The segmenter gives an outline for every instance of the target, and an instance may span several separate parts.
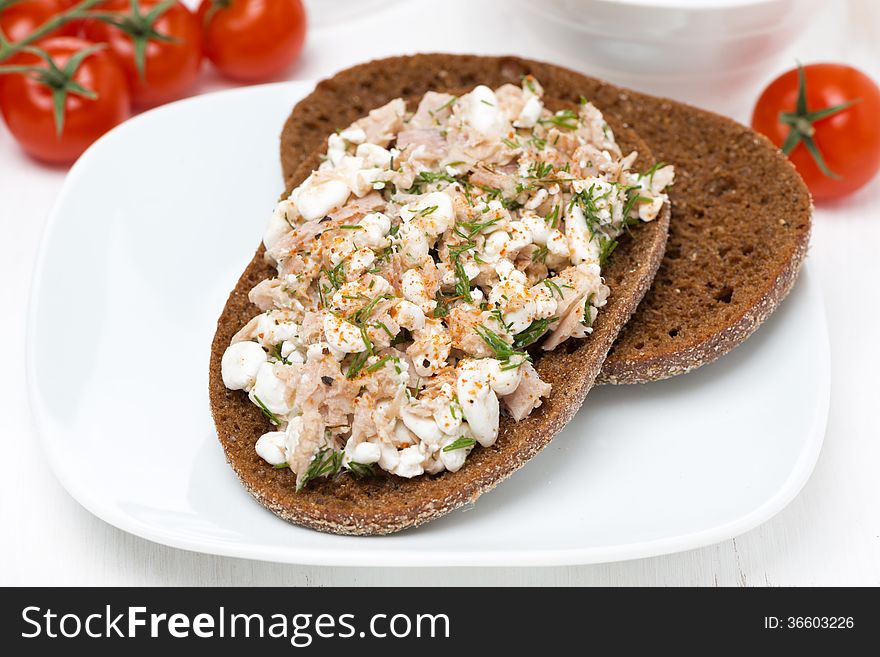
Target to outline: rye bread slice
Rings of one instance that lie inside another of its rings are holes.
[[[786,157],[764,137],[727,118],[674,101],[626,90],[554,65],[517,58],[438,54],[423,54],[374,61],[348,69],[323,82],[294,108],[281,133],[281,160],[285,180],[290,178],[304,155],[320,145],[333,129],[345,127],[366,111],[398,96],[420,94],[427,90],[452,90],[481,83],[495,87],[507,82],[519,84],[522,74],[533,73],[550,95],[575,103],[583,95],[608,115],[630,126],[646,141],[657,159],[676,166],[676,183],[671,191],[672,215],[667,251],[652,287],[609,354],[597,382],[636,383],[666,378],[706,364],[734,348],[751,334],[787,294],[797,276],[809,242],[812,205],[808,190]]]
[[[541,377],[552,385],[552,393],[536,411],[519,423],[502,417],[498,441],[490,448],[476,447],[461,470],[407,479],[385,475],[358,480],[348,476],[313,481],[303,490],[295,493],[295,475],[287,469],[275,469],[255,454],[254,445],[259,436],[273,428],[242,391],[230,391],[223,386],[220,361],[234,333],[260,310],[248,301],[248,291],[261,280],[275,274],[274,267],[265,262],[262,245],[236,285],[218,321],[211,349],[209,385],[210,404],[218,434],[228,461],[248,491],[263,505],[285,520],[317,530],[352,535],[387,534],[427,522],[471,502],[517,470],[546,445],[578,410],[600,369],[610,347],[650,285],[664,252],[670,213],[668,204],[655,221],[641,225],[622,237],[604,272],[612,294],[594,323],[594,333],[585,340],[569,340],[552,352],[533,351],[534,364]],[[654,163],[648,147],[630,130],[611,118],[610,123],[624,152],[639,151],[638,167],[647,168]],[[324,145],[301,161],[290,179],[291,187],[299,184],[317,165]]]

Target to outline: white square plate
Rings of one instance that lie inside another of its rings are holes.
[[[586,563],[640,557],[698,547],[742,533],[776,514],[798,493],[812,470],[823,440],[829,397],[829,355],[823,306],[808,268],[783,306],[746,344],[727,357],[692,374],[656,384],[593,390],[579,414],[542,454],[466,512],[459,511],[419,529],[377,539],[325,535],[285,523],[252,501],[225,462],[208,409],[207,378],[209,348],[216,320],[228,294],[250,258],[282,186],[278,161],[278,133],[290,107],[313,87],[299,81],[209,94],[168,105],[134,118],[102,138],[72,168],[50,218],[35,271],[27,346],[30,397],[49,463],[67,490],[92,513],[127,531],[170,546],[212,553],[295,563],[354,565],[537,565]]]

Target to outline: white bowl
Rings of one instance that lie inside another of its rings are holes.
[[[729,112],[745,103],[750,103],[757,90],[752,87],[764,79],[788,48],[810,22],[819,0],[518,0],[536,19],[527,22],[536,37],[556,48],[566,63],[585,72],[634,89],[678,99],[711,109]]]

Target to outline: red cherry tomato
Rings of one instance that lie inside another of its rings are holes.
[[[202,0],[198,9],[198,16],[204,33],[205,54],[223,75],[243,81],[257,81],[272,77],[284,71],[299,54],[303,45],[306,29],[306,15],[301,0]]]
[[[77,19],[68,22],[61,28],[60,33],[64,35],[83,37],[84,33],[84,19]],[[60,11],[66,11],[70,9],[81,2],[81,0],[56,0],[60,6]],[[103,5],[99,4],[92,9],[97,10],[101,10]]]
[[[801,138],[788,155],[808,186],[816,201],[839,198],[852,193],[867,184],[880,170],[880,89],[869,77],[852,67],[838,64],[812,64],[804,67],[806,114],[800,123],[796,117],[799,88],[799,76],[797,68],[787,72],[772,82],[760,96],[753,113],[752,127],[767,136],[775,145],[783,147],[792,130],[799,130],[808,138]],[[811,139],[825,165],[825,172],[808,147]],[[836,111],[822,118],[810,119],[817,111],[837,107]],[[851,105],[839,107],[851,101]]]
[[[190,88],[198,75],[201,66],[202,50],[201,32],[195,15],[179,2],[174,4],[158,17],[152,25],[155,32],[173,38],[173,42],[151,38],[147,42],[144,61],[144,76],[139,73],[135,56],[135,45],[132,35],[119,28],[90,18],[82,29],[87,39],[107,43],[122,65],[130,84],[134,104],[142,107],[153,106],[179,98]],[[118,12],[136,23],[140,20],[132,14],[130,0],[109,0],[96,9],[103,11]],[[142,17],[159,4],[160,0],[140,0],[139,5]]]
[[[63,0],[20,0],[0,10],[0,28],[9,40],[13,42],[19,41],[55,15],[67,8]],[[52,36],[62,34],[74,34],[69,25],[64,25],[53,32]]]
[[[91,99],[69,92],[65,100],[63,132],[58,136],[55,119],[52,88],[28,76],[17,74],[5,76],[0,102],[0,108],[10,131],[25,151],[37,158],[54,163],[67,163],[73,161],[97,138],[128,117],[130,110],[130,98],[123,71],[112,55],[106,50],[92,53],[83,60],[72,77],[74,81],[97,94],[97,98]],[[71,56],[93,44],[75,37],[53,37],[37,44],[48,53],[59,67],[63,68]],[[32,53],[22,53],[17,62],[24,65],[40,65],[44,61]]]

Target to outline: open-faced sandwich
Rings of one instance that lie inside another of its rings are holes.
[[[221,441],[236,472],[259,501],[284,518],[316,529],[355,534],[388,533],[432,519],[472,500],[516,470],[547,443],[580,406],[614,340],[650,284],[663,253],[669,216],[666,188],[674,182],[674,166],[655,162],[639,137],[584,99],[573,105],[545,95],[539,80],[526,74],[518,82],[395,98],[328,136],[319,150],[304,158],[268,225],[262,245],[226,305],[213,343],[210,398]]]
[[[345,70],[322,82],[293,109],[282,131],[280,152],[284,179],[292,183],[303,159],[335,129],[344,127],[371,108],[381,106],[397,96],[419,96],[429,90],[450,92],[479,83],[495,88],[507,83],[518,84],[523,75],[531,74],[540,79],[547,96],[576,104],[581,96],[590,99],[610,122],[623,123],[637,132],[657,160],[675,164],[676,182],[671,198],[672,215],[666,252],[651,288],[606,358],[596,382],[627,383],[647,382],[680,374],[710,362],[742,343],[775,309],[795,283],[809,243],[812,205],[808,190],[788,158],[766,138],[731,119],[678,102],[622,88],[552,64],[510,56],[486,56],[434,53],[374,60]]]

